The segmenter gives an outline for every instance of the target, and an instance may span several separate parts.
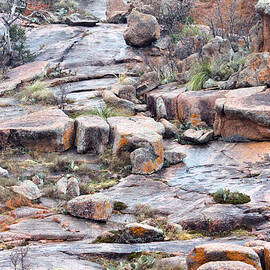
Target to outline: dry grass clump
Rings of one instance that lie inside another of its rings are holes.
[[[21,91],[16,94],[16,97],[22,102],[26,104],[32,104],[39,103],[47,105],[53,105],[57,104],[57,101],[51,89],[47,87],[47,86],[44,82],[37,80],[31,84],[24,87]]]

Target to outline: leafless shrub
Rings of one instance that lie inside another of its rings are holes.
[[[29,250],[28,247],[17,247],[11,252],[10,257],[11,262],[14,270],[26,270],[30,269],[30,265],[26,262],[26,258],[28,254]]]
[[[213,36],[220,36],[229,40],[231,44],[236,42],[241,39],[245,42],[248,47],[249,45],[249,31],[252,26],[258,21],[258,16],[255,12],[250,14],[248,17],[244,16],[239,10],[239,1],[235,0],[231,0],[227,2],[221,0],[217,0],[213,10],[208,12],[207,16],[204,16],[203,20],[211,29]],[[251,1],[246,1],[245,6],[246,10],[252,10],[252,5]]]

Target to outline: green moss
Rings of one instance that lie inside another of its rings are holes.
[[[250,196],[247,195],[239,192],[232,192],[228,189],[219,189],[218,191],[210,195],[214,198],[215,202],[223,204],[243,204],[247,203],[251,201]]]
[[[114,205],[113,209],[117,211],[119,211],[123,210],[127,208],[127,205],[125,203],[118,201],[117,200],[114,204]]]

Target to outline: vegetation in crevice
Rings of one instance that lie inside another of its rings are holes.
[[[215,202],[223,204],[244,204],[250,202],[251,200],[250,196],[239,192],[233,192],[228,189],[222,189],[222,188],[220,189],[214,193],[210,194],[213,198],[214,198]]]

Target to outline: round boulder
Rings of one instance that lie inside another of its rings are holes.
[[[128,27],[124,33],[124,38],[127,44],[132,46],[139,47],[144,47],[149,45],[160,37],[160,30],[159,25],[155,17],[151,15],[141,13],[136,10],[133,10],[131,14],[128,16],[127,21]]]

